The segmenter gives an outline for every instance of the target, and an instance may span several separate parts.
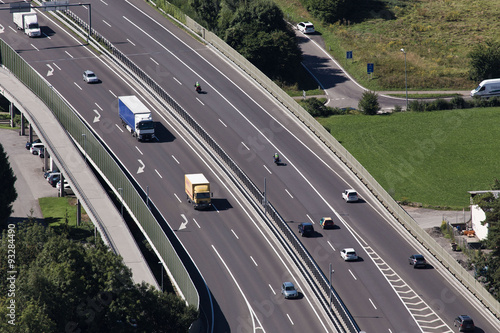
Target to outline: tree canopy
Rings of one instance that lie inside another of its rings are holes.
[[[285,22],[283,13],[279,7],[271,1],[257,0],[240,1],[236,0],[191,0],[191,5],[205,25],[220,36],[227,43],[258,68],[270,78],[286,81],[293,77],[296,68],[301,65],[302,53],[298,46],[293,29]]]
[[[197,311],[191,307],[187,307],[184,301],[175,295],[163,293],[146,284],[134,284],[131,278],[131,270],[123,264],[121,257],[117,256],[104,245],[84,244],[67,239],[65,235],[58,235],[51,229],[34,222],[19,223],[15,228],[15,264],[16,274],[14,295],[9,293],[9,284],[3,283],[0,287],[0,313],[3,318],[7,318],[9,304],[15,300],[15,327],[4,320],[0,322],[0,331],[5,332],[172,332],[187,332],[190,325],[197,317]],[[0,254],[6,259],[10,233],[4,230],[0,242]],[[0,279],[7,282],[12,270],[3,259],[0,265]]]
[[[0,208],[0,226],[9,218],[12,213],[12,206],[13,202],[17,199],[17,193],[15,187],[15,183],[17,179],[11,167],[4,149],[2,145],[0,144]]]
[[[469,75],[472,80],[479,81],[496,78],[500,77],[500,42],[491,42],[491,41],[476,45],[469,54],[470,62],[470,66]]]

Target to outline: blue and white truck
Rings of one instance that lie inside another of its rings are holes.
[[[137,97],[132,95],[133,96],[119,96],[118,101],[119,115],[122,120],[123,125],[140,141],[151,141],[154,137],[154,124],[151,112]]]

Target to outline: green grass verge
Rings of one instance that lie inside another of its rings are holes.
[[[425,207],[449,209],[461,209],[469,206],[469,195],[466,191],[475,190],[487,190],[500,173],[500,158],[496,152],[500,144],[500,138],[497,134],[500,121],[500,108],[473,109],[417,113],[407,112],[374,116],[354,115],[340,116],[318,119],[321,124],[330,129],[332,134],[370,173],[396,200],[420,203]]]
[[[93,226],[82,207],[81,211],[82,215],[82,222],[80,226],[76,226],[77,218],[77,209],[76,205],[77,199],[72,197],[47,197],[38,199],[43,214],[45,223],[52,228],[58,233],[68,232],[71,238],[77,240],[82,240],[93,237]]]

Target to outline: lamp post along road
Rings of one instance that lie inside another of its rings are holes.
[[[86,134],[82,134],[84,142],[84,149],[85,163],[87,162],[87,158],[86,147]]]
[[[405,48],[401,48],[401,50],[404,54],[405,58],[405,82],[406,100],[406,111],[408,111],[408,96],[407,79],[407,68],[406,53],[404,49]]]
[[[120,191],[121,207],[121,214],[123,218],[123,191],[122,193],[123,189],[122,188],[118,188],[119,193]]]

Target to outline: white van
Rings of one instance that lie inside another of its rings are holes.
[[[481,82],[477,88],[471,91],[471,97],[483,97],[487,98],[495,96],[500,96],[500,79],[488,79],[490,80],[485,80]]]

